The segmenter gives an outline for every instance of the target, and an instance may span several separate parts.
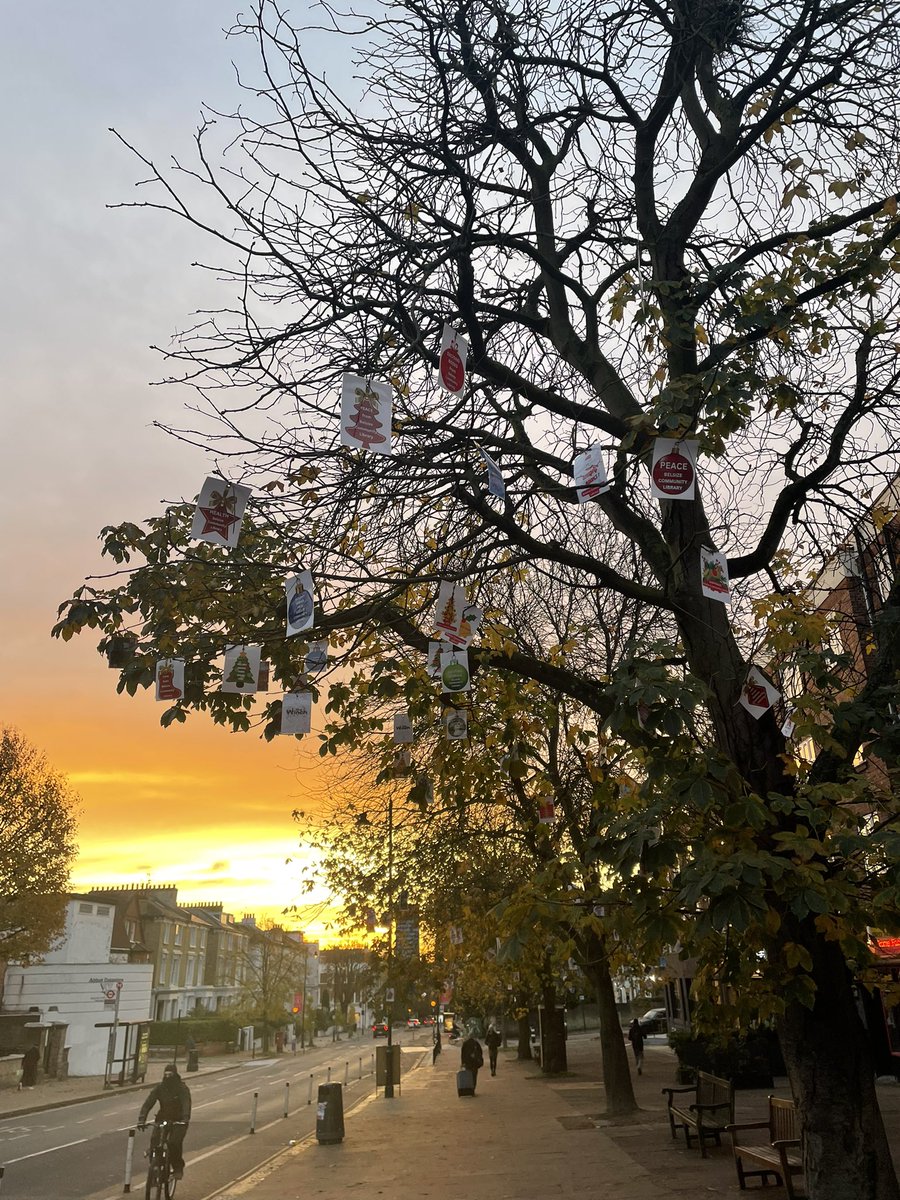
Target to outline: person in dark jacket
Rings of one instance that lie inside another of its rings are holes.
[[[26,1087],[30,1088],[34,1087],[37,1081],[37,1073],[39,1061],[39,1051],[37,1045],[32,1045],[26,1051],[22,1060],[22,1066],[21,1087]]]
[[[502,1039],[498,1030],[492,1024],[488,1030],[485,1038],[485,1042],[488,1048],[490,1069],[492,1077],[496,1075],[498,1052]]]
[[[471,1033],[464,1041],[461,1048],[461,1066],[473,1073],[473,1093],[477,1082],[478,1069],[483,1065],[483,1053],[481,1045]]]
[[[179,1075],[175,1063],[166,1065],[161,1082],[152,1089],[141,1107],[138,1120],[139,1128],[145,1128],[147,1117],[154,1105],[159,1105],[155,1118],[156,1126],[151,1141],[151,1146],[155,1146],[159,1136],[158,1126],[161,1121],[184,1123],[173,1125],[169,1131],[168,1141],[171,1159],[176,1179],[183,1179],[184,1163],[182,1147],[191,1113],[191,1092]]]
[[[644,1049],[644,1036],[638,1018],[634,1018],[628,1030],[627,1039],[631,1042],[635,1060],[638,1075],[642,1074],[642,1068]]]

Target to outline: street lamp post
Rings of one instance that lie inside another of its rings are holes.
[[[387,1022],[387,1064],[384,1098],[394,1098],[393,1074],[392,1031],[393,994],[392,979],[393,935],[393,882],[392,877],[393,855],[393,792],[389,789],[388,800],[388,929],[387,962],[386,1012]]]

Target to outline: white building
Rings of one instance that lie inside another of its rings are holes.
[[[34,1024],[51,1032],[64,1025],[69,1075],[103,1075],[106,1069],[111,1023],[120,1022],[114,1058],[124,1055],[128,1023],[150,1020],[152,964],[121,961],[125,956],[111,953],[115,907],[77,894],[68,899],[64,933],[54,948],[45,954],[42,963],[29,966],[7,966],[3,1008],[8,1012],[29,1013]]]

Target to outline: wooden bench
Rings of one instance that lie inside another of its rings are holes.
[[[740,1189],[745,1189],[747,1177],[759,1177],[764,1185],[768,1183],[768,1177],[772,1176],[776,1184],[784,1184],[789,1198],[794,1198],[793,1176],[803,1172],[801,1142],[797,1133],[794,1101],[768,1096],[768,1118],[762,1121],[728,1125],[728,1131],[731,1136]],[[764,1144],[748,1141],[743,1137],[744,1131],[765,1130],[769,1136]],[[758,1163],[758,1169],[748,1169],[745,1163]]]
[[[691,1147],[693,1136],[697,1137],[702,1157],[706,1157],[707,1139],[714,1140],[716,1145],[721,1145],[721,1135],[729,1125],[734,1124],[734,1091],[732,1082],[699,1070],[696,1084],[690,1087],[661,1089],[667,1096],[667,1109],[672,1137],[676,1139],[678,1126],[684,1129],[687,1146]],[[684,1099],[675,1099],[682,1094]]]

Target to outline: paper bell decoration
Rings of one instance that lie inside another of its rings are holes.
[[[730,604],[730,590],[726,557],[723,553],[701,546],[700,555],[701,587],[703,595],[707,598]]]
[[[470,677],[467,651],[441,650],[441,679],[442,689],[444,693],[456,694],[470,691]]]
[[[539,802],[539,823],[544,824],[553,824],[555,821],[555,802],[550,799],[546,799]]]
[[[157,701],[169,701],[176,700],[182,697],[184,693],[184,681],[185,663],[183,659],[164,659],[157,662],[156,667],[155,682],[156,686],[155,697]]]
[[[757,667],[751,665],[738,702],[757,720],[771,709],[780,698],[781,694],[766,678]]]
[[[201,489],[192,522],[191,535],[192,539],[232,548],[237,547],[243,514],[252,490],[248,487],[230,483],[218,477],[207,477]]]
[[[290,692],[284,694],[282,698],[281,723],[280,731],[281,735],[300,735],[309,733],[311,728],[311,718],[313,698],[311,692]]]
[[[576,456],[572,464],[573,477],[579,504],[587,503],[608,491],[610,486],[607,478],[602,456],[602,451],[600,445],[595,445]]]
[[[487,473],[488,493],[500,499],[505,499],[506,492],[504,479],[498,465],[488,453],[482,449],[481,452]]]
[[[411,743],[413,741],[414,733],[412,724],[408,713],[404,712],[394,714],[393,721],[393,739],[394,743],[399,744]]]
[[[466,364],[468,352],[467,340],[449,325],[445,323],[443,330],[439,366],[439,377],[442,387],[453,395],[460,396],[464,389],[466,377]]]
[[[232,693],[251,694],[256,692],[258,683],[261,657],[261,646],[235,645],[226,647],[221,692]]]
[[[651,482],[651,497],[658,499],[678,499],[689,500],[695,498],[697,441],[657,438],[654,443],[650,478]]]
[[[298,575],[288,578],[285,584],[287,637],[290,637],[305,631],[314,625],[314,607],[313,582],[311,572],[303,569]]]
[[[444,711],[445,732],[448,740],[465,740],[468,735],[468,714],[464,709],[449,708]]]
[[[392,454],[391,431],[393,404],[393,390],[390,383],[344,373],[343,380],[341,416],[341,443],[346,446],[368,450],[379,454],[388,455]]]
[[[475,604],[467,603],[464,607],[458,635],[458,644],[464,648],[469,646],[475,637],[480,636],[484,617],[483,610]]]

